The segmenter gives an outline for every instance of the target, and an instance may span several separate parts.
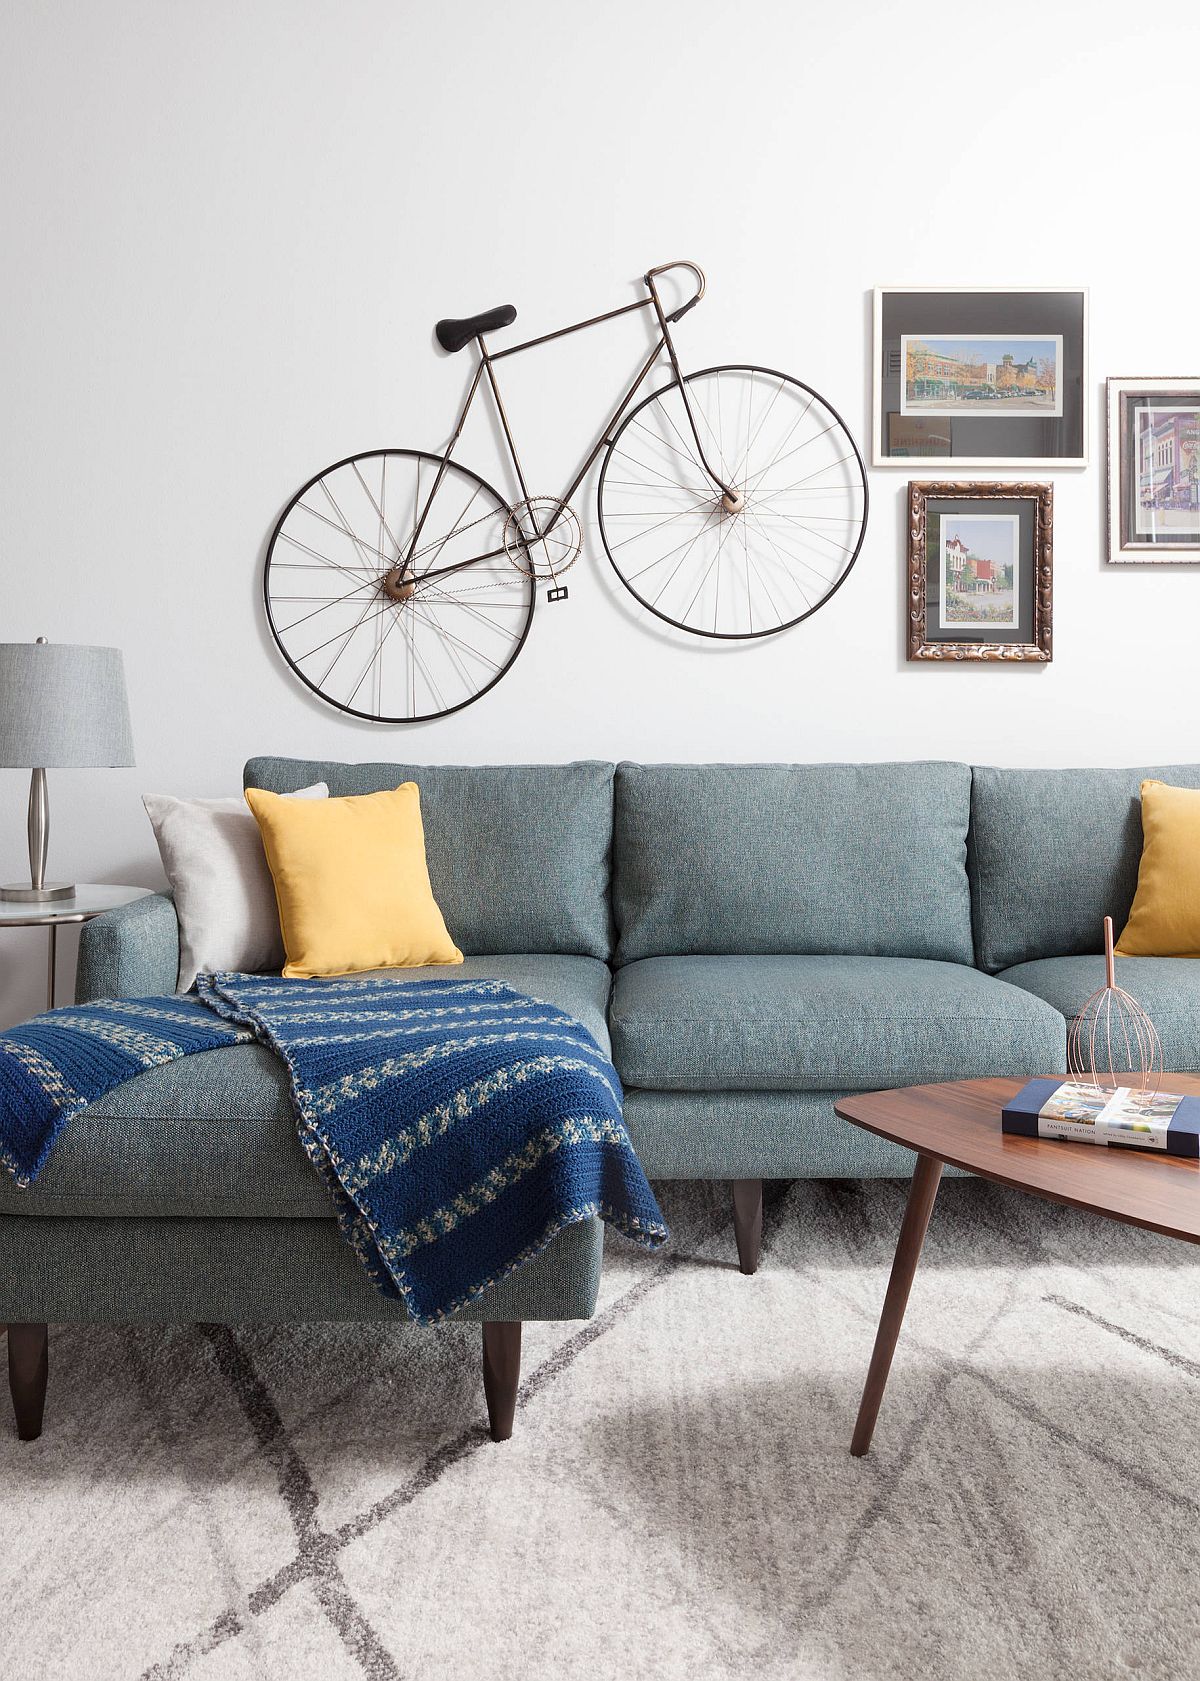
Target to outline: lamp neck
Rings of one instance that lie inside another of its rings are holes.
[[[43,890],[45,883],[45,875],[48,853],[49,827],[49,810],[47,778],[45,768],[34,768],[31,772],[27,827],[31,885],[36,890]]]

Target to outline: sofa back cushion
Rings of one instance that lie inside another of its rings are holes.
[[[283,793],[319,780],[327,784],[331,796],[370,794],[413,780],[419,786],[431,885],[453,940],[469,955],[512,953],[566,953],[606,959],[611,956],[611,924],[608,888],[612,825],[612,764],[594,762],[547,765],[430,766],[380,763],[359,764],[260,757],[247,761],[243,784]]]
[[[1136,887],[1142,840],[1139,784],[1146,777],[1189,788],[1200,788],[1200,765],[1116,769],[1020,770],[976,766],[973,772],[969,871],[972,887],[977,963],[991,972],[1040,958],[1100,952],[1103,916],[1111,913],[1118,935],[1128,915]]]
[[[906,956],[972,963],[970,898],[965,859],[971,782],[969,766],[940,763],[853,765],[624,765],[618,766],[615,797],[613,906],[618,928],[618,963],[673,954],[822,954]]]

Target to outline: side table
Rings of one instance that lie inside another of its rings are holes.
[[[139,887],[104,884],[88,884],[80,883],[72,898],[38,903],[0,901],[0,929],[19,927],[47,927],[48,933],[47,1008],[54,1008],[57,930],[60,925],[85,922],[96,916],[150,894],[152,890]]]

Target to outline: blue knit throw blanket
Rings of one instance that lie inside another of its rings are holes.
[[[198,996],[121,1000],[56,1009],[0,1036],[0,1160],[22,1187],[35,1180],[69,1119],[113,1087],[148,1068],[197,1052],[258,1038],[286,1065],[300,1141],[331,1191],[342,1231],[380,1292],[403,1300],[412,1319],[430,1324],[458,1310],[538,1253],[565,1226],[598,1215],[635,1241],[654,1249],[668,1236],[663,1218],[623,1125],[619,1076],[585,1028],[563,1011],[490,980],[430,980],[408,983],[386,978],[311,981],[221,973],[199,977]]]

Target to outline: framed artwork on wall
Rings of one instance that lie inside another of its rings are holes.
[[[908,518],[908,660],[931,662],[1049,662],[1052,657],[1052,487],[1046,483],[962,482],[910,482]]]
[[[952,466],[996,466],[1041,469],[1087,465],[1087,290],[877,287],[874,295],[873,462],[877,466],[935,458]]]
[[[1183,562],[1200,560],[1200,378],[1170,377],[1166,378],[1108,378],[1107,383],[1109,535],[1108,556],[1109,562]]]

